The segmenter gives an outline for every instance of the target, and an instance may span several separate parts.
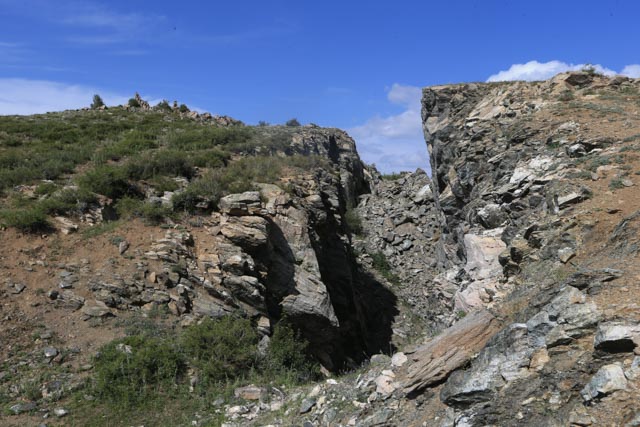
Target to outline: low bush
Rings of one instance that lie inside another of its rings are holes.
[[[80,189],[100,194],[113,199],[118,199],[126,195],[131,195],[136,192],[129,183],[124,169],[120,167],[109,165],[102,165],[88,171],[83,175],[78,178],[78,182]]]
[[[182,176],[188,178],[194,177],[195,171],[189,158],[184,152],[169,150],[161,150],[149,155],[142,155],[128,161],[124,167],[126,176],[132,180],[149,179],[159,176]]]
[[[164,389],[168,389],[180,379],[186,368],[186,362],[184,358],[170,341],[152,337],[137,335],[113,341],[101,348],[94,361],[95,381],[94,389],[96,396],[109,402],[128,407],[135,406],[143,401],[149,396]]]
[[[20,231],[34,233],[45,231],[50,228],[50,224],[45,213],[41,208],[36,206],[34,207],[19,209],[8,209],[0,211],[0,220],[5,226],[12,227],[19,229]]]
[[[373,266],[382,276],[390,282],[395,285],[399,285],[400,281],[399,277],[393,272],[391,264],[388,261],[385,255],[382,251],[377,251],[371,255]]]
[[[308,344],[293,327],[289,321],[285,318],[275,325],[266,357],[264,361],[265,368],[264,371],[271,379],[276,379],[280,382],[295,383],[302,383],[318,379],[320,376],[320,372],[318,364],[311,361],[308,355]]]
[[[354,234],[359,235],[364,235],[364,228],[362,223],[362,219],[360,217],[356,209],[350,208],[345,213],[345,220],[349,228]]]
[[[220,382],[237,379],[247,375],[252,368],[256,366],[258,359],[257,345],[258,337],[249,320],[227,316],[219,320],[206,319],[202,322],[187,329],[182,336],[182,347],[194,365],[200,372],[205,385],[210,385]]]
[[[116,203],[115,207],[119,217],[123,219],[129,219],[137,217],[143,218],[147,222],[151,224],[161,224],[166,218],[171,216],[172,210],[168,207],[160,204],[147,202],[131,197],[124,197]]]

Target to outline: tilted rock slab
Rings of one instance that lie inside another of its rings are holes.
[[[447,378],[451,372],[461,367],[483,348],[487,342],[502,326],[499,320],[486,310],[483,310],[470,314],[434,338],[425,345],[419,348],[409,356],[410,362],[406,379],[403,385],[404,392],[409,394],[441,382]]]

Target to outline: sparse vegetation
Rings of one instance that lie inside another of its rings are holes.
[[[614,190],[621,189],[625,187],[621,178],[612,178],[609,184],[609,189]]]
[[[309,359],[306,352],[307,345],[284,318],[276,325],[267,353],[261,356],[258,350],[259,338],[249,320],[230,315],[219,320],[205,319],[201,323],[188,327],[176,340],[175,333],[150,320],[131,321],[127,329],[130,336],[110,342],[101,349],[95,359],[95,372],[92,383],[93,393],[101,402],[121,408],[147,407],[153,401],[166,399],[170,395],[175,399],[197,399],[225,395],[227,389],[249,382],[261,384],[298,384],[319,378],[319,371],[316,364]],[[185,392],[191,384],[188,369],[193,369],[198,378],[195,395],[189,395]]]
[[[141,107],[141,106],[137,99],[133,98],[130,98],[128,101],[128,106],[133,108],[137,108]]]
[[[388,261],[385,255],[382,251],[378,251],[371,254],[373,266],[383,277],[391,283],[395,285],[400,285],[400,280],[398,276],[393,272],[391,264]]]
[[[362,219],[361,219],[357,210],[350,208],[345,213],[345,220],[349,228],[354,234],[359,235],[364,235],[364,228],[362,223]]]
[[[387,180],[389,181],[396,180],[402,177],[404,175],[401,173],[391,173],[387,174],[382,174],[381,176],[383,180]]]
[[[0,116],[0,190],[5,196],[0,202],[2,224],[33,232],[46,226],[46,216],[81,213],[97,201],[96,195],[106,196],[116,202],[123,198],[142,200],[150,187],[158,195],[181,188],[173,178],[181,177],[192,182],[183,193],[175,195],[174,211],[194,212],[199,209],[209,210],[215,208],[220,197],[229,193],[252,189],[254,182],[276,183],[283,173],[306,173],[316,167],[331,169],[327,161],[313,156],[275,156],[289,151],[293,129],[267,126],[254,128],[243,126],[217,127],[175,115],[168,102],[163,101],[152,110],[131,112],[122,107],[114,107],[106,111],[85,111],[56,113],[26,117]],[[157,223],[161,215],[168,213],[167,209],[137,202],[135,207],[128,199],[127,215],[140,216]],[[11,189],[16,186],[37,183],[33,191],[41,200],[25,198]],[[78,190],[60,192],[67,183],[77,184]],[[131,104],[135,107],[137,99],[133,98]]]
[[[105,106],[105,105],[101,97],[97,94],[96,93],[93,97],[93,100],[91,105],[90,108],[95,110]]]

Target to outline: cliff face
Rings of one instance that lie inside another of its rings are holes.
[[[433,172],[434,201],[442,215],[437,281],[445,281],[457,288],[453,307],[471,313],[489,312],[458,323],[438,337],[413,351],[406,373],[405,392],[416,395],[430,389],[439,391],[436,399],[450,408],[442,425],[559,425],[624,424],[636,416],[637,406],[624,402],[637,394],[634,355],[635,345],[603,351],[601,340],[606,336],[613,340],[638,340],[631,331],[639,321],[629,301],[620,305],[620,296],[633,290],[627,288],[637,252],[619,243],[618,232],[628,227],[638,208],[631,173],[636,167],[635,143],[640,125],[638,114],[638,82],[621,77],[608,78],[587,73],[570,73],[543,82],[523,83],[465,84],[425,88],[423,94],[423,124]],[[483,339],[473,330],[483,323],[485,331],[495,327],[496,318],[503,326]],[[611,327],[624,329],[619,338],[612,338]],[[428,408],[435,410],[441,403],[431,402]]]

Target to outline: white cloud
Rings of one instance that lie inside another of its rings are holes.
[[[107,106],[121,105],[126,104],[131,97],[121,94],[103,90],[92,86],[77,85],[45,80],[33,80],[17,78],[0,78],[0,115],[27,115],[87,107],[91,104],[94,94],[99,94]],[[158,104],[162,99],[157,97],[141,95],[152,106]],[[190,109],[203,113],[205,109],[187,103]]]
[[[505,81],[514,81],[519,80],[528,81],[545,80],[550,78],[559,73],[570,71],[576,71],[592,65],[596,72],[610,76],[618,74],[636,78],[640,77],[640,64],[633,64],[625,66],[620,73],[599,64],[571,64],[555,60],[543,63],[534,60],[523,64],[512,64],[508,70],[504,70],[490,76],[487,80],[488,82]]]
[[[640,64],[632,64],[624,67],[620,74],[633,78],[640,78]]]
[[[403,106],[405,110],[396,115],[382,117],[378,115],[368,120],[363,124],[347,130],[356,141],[359,152],[365,162],[370,163],[375,163],[379,170],[385,173],[409,170],[414,170],[419,167],[429,171],[429,165],[426,146],[423,135],[421,120],[421,89],[413,86],[407,86],[394,83],[388,92],[387,98],[390,103]]]
[[[128,101],[128,97],[86,86],[69,84],[42,80],[33,80],[13,78],[0,78],[0,115],[21,115],[41,113],[86,107],[90,105],[94,94],[98,93],[107,105],[123,104]]]

